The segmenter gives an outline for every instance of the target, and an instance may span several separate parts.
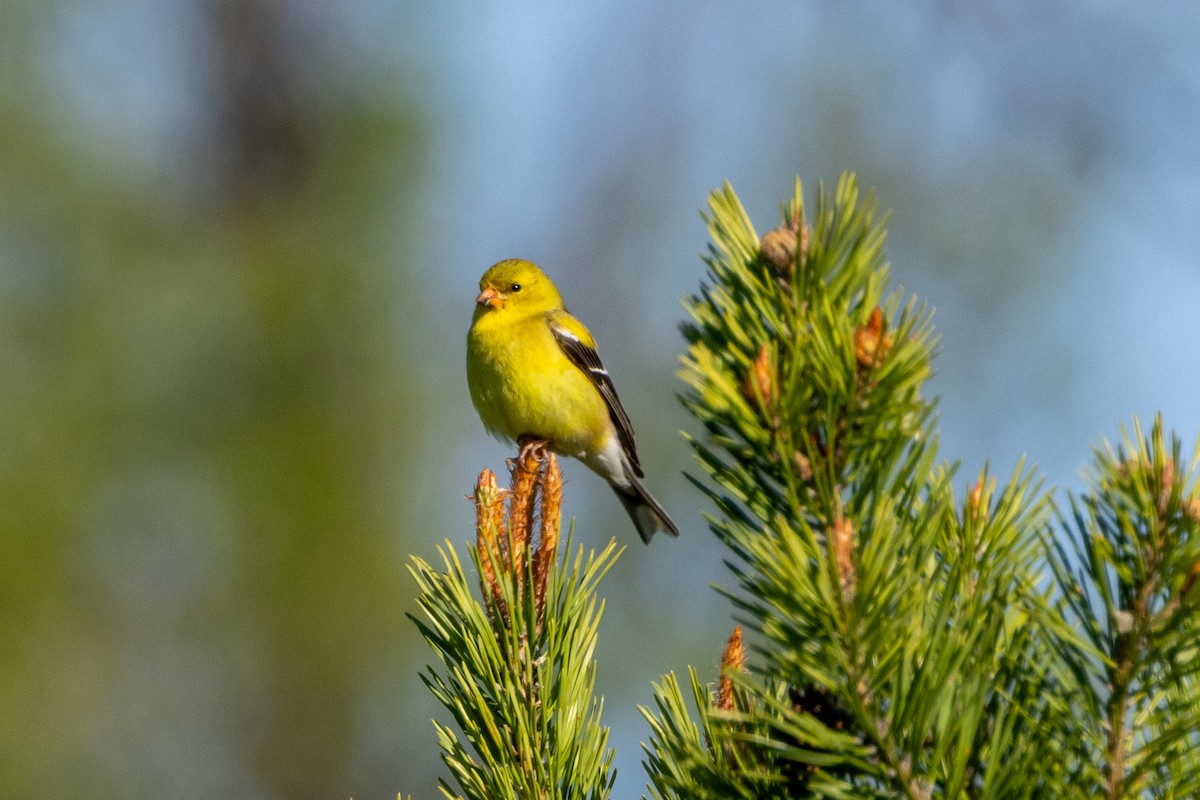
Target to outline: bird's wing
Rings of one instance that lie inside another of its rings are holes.
[[[604,399],[610,418],[615,425],[622,448],[634,473],[639,478],[644,476],[638,460],[631,422],[621,403],[612,380],[601,361],[590,334],[581,323],[565,311],[554,311],[547,315],[548,326],[560,348],[570,361],[586,375]]]

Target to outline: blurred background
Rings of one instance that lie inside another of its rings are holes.
[[[1132,416],[1161,409],[1190,446],[1200,427],[1195,329],[1200,301],[1200,14],[1192,2],[796,2],[398,3],[297,0],[4,0],[0,23],[0,797],[349,798],[433,797],[441,765],[430,718],[441,715],[417,676],[431,655],[404,614],[415,609],[406,559],[470,537],[473,515],[465,497],[481,467],[501,468],[509,449],[485,437],[465,391],[464,342],[479,274],[496,259],[521,255],[543,264],[594,333],[636,426],[649,484],[686,533],[644,549],[608,488],[576,463],[565,466],[577,540],[596,546],[615,536],[630,547],[603,586],[608,602],[599,649],[599,685],[618,755],[617,797],[636,797],[644,783],[639,744],[649,733],[636,711],[662,673],[692,664],[710,678],[732,624],[729,606],[708,585],[730,582],[701,517],[705,505],[682,477],[691,459],[677,431],[690,427],[676,400],[682,297],[700,282],[706,235],[698,214],[709,191],[729,178],[763,232],[799,174],[808,191],[850,169],[893,211],[888,249],[896,280],[935,306],[943,341],[932,390],[940,395],[944,456],[963,460],[964,482],[986,462],[1003,474],[1026,452],[1053,486],[1076,488],[1091,446]]]

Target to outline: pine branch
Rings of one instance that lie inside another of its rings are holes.
[[[614,775],[607,729],[599,723],[602,702],[594,696],[596,631],[604,604],[596,598],[597,584],[619,555],[615,541],[585,559],[581,547],[572,562],[557,559],[562,483],[555,456],[524,449],[514,465],[511,491],[500,491],[490,470],[482,472],[474,496],[477,514],[476,542],[470,553],[478,572],[482,601],[476,599],[455,548],[448,542],[439,551],[444,565],[440,571],[417,557],[408,568],[417,581],[422,618],[412,617],[442,665],[426,669],[422,679],[452,717],[457,728],[434,722],[444,760],[460,791],[443,782],[443,795],[481,800],[503,797],[555,799],[610,797]]]
[[[810,223],[798,183],[780,227],[759,238],[729,186],[713,195],[710,214],[709,280],[687,306],[693,320],[683,329],[690,348],[681,373],[690,390],[683,400],[708,435],[691,443],[706,479],[692,478],[720,512],[709,524],[729,550],[739,591],[726,590],[761,643],[749,674],[727,677],[740,690],[741,704],[728,710],[692,684],[705,735],[702,743],[679,715],[688,713],[673,677],[658,687],[657,712],[645,711],[655,734],[646,752],[656,797],[781,796],[1038,797],[1054,776],[1054,742],[1044,734],[1067,711],[1062,688],[1074,676],[1050,657],[1042,670],[1030,671],[1032,660],[1050,655],[1060,622],[1037,587],[1050,507],[1033,475],[1020,466],[1004,485],[982,471],[962,501],[955,499],[954,467],[937,463],[933,402],[922,395],[936,343],[928,308],[890,288],[883,257],[884,228],[871,197],[861,199],[852,176],[844,176],[832,197],[821,188]],[[1006,766],[1031,767],[1016,776]]]
[[[1100,765],[1098,770],[1081,770],[1077,782],[1095,795],[1110,798],[1190,796],[1200,790],[1196,751],[1200,746],[1200,695],[1197,691],[1199,625],[1195,617],[1200,594],[1196,587],[1200,566],[1200,489],[1196,483],[1200,444],[1189,463],[1183,460],[1180,440],[1172,436],[1169,449],[1163,421],[1156,417],[1148,439],[1136,419],[1132,435],[1125,433],[1119,446],[1107,444],[1097,452],[1088,494],[1071,500],[1072,520],[1064,525],[1067,542],[1056,547],[1053,564],[1067,614],[1085,633],[1086,639],[1068,652],[1086,690],[1082,699],[1101,723],[1085,731],[1077,744],[1076,759]]]

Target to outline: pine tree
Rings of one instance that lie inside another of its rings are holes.
[[[691,443],[701,472],[691,480],[711,503],[710,530],[726,547],[734,586],[725,590],[738,620],[712,687],[693,668],[684,681],[667,674],[655,686],[645,764],[652,798],[1091,798],[1186,798],[1200,792],[1200,698],[1196,676],[1200,561],[1199,449],[1185,462],[1180,442],[1156,419],[1147,438],[1137,420],[1119,444],[1100,447],[1086,490],[1062,514],[1034,472],[1022,465],[1003,478],[984,468],[964,480],[937,452],[935,401],[923,392],[937,344],[929,309],[890,284],[883,251],[885,229],[872,197],[861,198],[853,176],[843,176],[833,194],[818,189],[813,214],[806,213],[799,181],[779,227],[759,238],[730,186],[710,198],[707,282],[687,303],[684,403],[705,431]],[[506,523],[493,479],[479,482],[476,560],[482,599],[476,600],[451,544],[443,552],[444,572],[414,560],[424,618],[417,621],[443,666],[425,680],[453,717],[466,742],[445,724],[437,726],[445,760],[462,793],[442,785],[449,797],[608,797],[612,758],[593,692],[597,583],[616,556],[615,545],[557,567],[558,493],[547,466],[517,464]],[[541,532],[534,538],[532,508],[541,485]]]

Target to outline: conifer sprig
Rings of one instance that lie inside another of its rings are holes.
[[[1197,480],[1200,443],[1186,461],[1178,437],[1167,437],[1161,417],[1156,417],[1148,438],[1137,420],[1118,445],[1106,444],[1097,450],[1087,492],[1070,500],[1071,515],[1055,544],[1053,565],[1068,619],[1082,631],[1087,640],[1066,651],[1083,687],[1078,700],[1094,723],[1078,731],[1072,742],[1073,783],[1082,797],[1186,797],[1200,795],[1200,588],[1200,485]]]
[[[421,678],[452,717],[457,728],[434,721],[443,758],[459,789],[443,781],[444,796],[488,800],[500,797],[601,799],[610,796],[614,775],[607,728],[600,724],[602,701],[594,696],[596,631],[604,604],[595,596],[598,583],[619,554],[614,540],[601,550],[561,562],[557,559],[562,481],[555,457],[535,448],[524,448],[513,464],[512,489],[501,491],[491,470],[483,470],[475,489],[476,541],[469,551],[478,571],[481,601],[476,599],[454,545],[448,542],[439,551],[444,565],[441,571],[415,556],[409,568],[418,585],[421,616],[413,618],[441,664],[425,671]]]
[[[1044,652],[1056,621],[1035,586],[1049,507],[1033,475],[1020,466],[1002,486],[983,471],[961,502],[955,498],[954,467],[938,464],[933,429],[934,404],[920,393],[937,344],[928,309],[899,291],[889,291],[882,224],[872,198],[860,198],[853,176],[843,176],[833,196],[819,189],[814,214],[806,215],[800,185],[783,211],[783,225],[759,238],[728,185],[711,198],[709,279],[688,305],[685,405],[703,425],[707,437],[691,442],[707,480],[693,479],[719,510],[709,524],[733,554],[728,562],[741,590],[727,592],[760,642],[748,674],[722,674],[743,702],[731,710],[691,679],[704,737],[674,717],[686,707],[673,676],[658,686],[648,764],[655,797],[795,796],[929,796],[1037,797],[1039,781],[1005,766],[1042,764],[1050,749],[1032,721],[1063,712],[1050,701],[1065,672],[1030,673],[1026,659]],[[689,769],[667,768],[682,758]]]

